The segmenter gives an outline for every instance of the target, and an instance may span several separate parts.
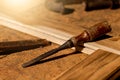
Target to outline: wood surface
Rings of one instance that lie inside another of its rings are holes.
[[[74,50],[69,49],[61,51],[50,57],[45,59],[45,60],[40,62],[40,63],[27,68],[22,68],[22,64],[38,56],[39,55],[44,53],[59,46],[59,45],[52,43],[53,44],[43,47],[39,47],[33,48],[26,50],[27,49],[23,49],[20,51],[15,51],[17,50],[10,52],[12,51],[7,51],[1,52],[0,50],[0,80],[51,80],[56,77],[60,74],[69,69],[84,59],[88,56],[87,54],[75,53],[74,54]],[[10,29],[3,26],[0,26],[0,42],[15,41],[32,40],[39,39],[30,35],[28,35],[24,33],[19,32],[15,30]]]
[[[28,25],[26,25],[17,21],[13,20],[8,18],[8,16],[6,16],[2,14],[1,13],[0,20],[0,24],[5,26],[6,27],[16,30],[21,32],[26,33],[39,38],[43,38],[55,43],[62,45],[60,44],[62,44],[72,37],[73,37],[73,35],[59,30],[54,29],[49,27],[43,26],[39,26],[39,28],[36,28],[32,26]],[[84,44],[84,48],[81,50],[80,51],[87,54],[91,54],[96,50],[101,49],[112,52],[116,54],[120,54],[120,51],[116,49],[108,47],[108,46],[101,45],[95,42],[89,42],[91,43],[86,43]]]
[[[120,56],[112,53],[100,50],[97,51],[85,59],[81,62],[77,64],[77,65],[70,69],[61,76],[55,80],[107,80],[109,79],[114,80],[110,78],[109,77],[114,74],[115,75],[116,72],[119,71],[120,67]],[[116,78],[118,77],[118,73],[116,77]],[[114,79],[115,80],[115,77],[114,75]],[[119,75],[120,77],[120,74]]]
[[[74,12],[69,14],[63,15],[53,12],[52,12],[45,8],[44,4],[45,0],[31,0],[32,4],[28,6],[23,6],[19,5],[16,7],[3,3],[6,0],[1,0],[0,7],[0,13],[7,15],[9,19],[13,19],[22,23],[25,24],[38,28],[41,26],[47,26],[54,29],[59,30],[72,35],[76,35],[80,34],[83,30],[90,27],[98,22],[100,22],[106,20],[110,23],[112,28],[112,32],[108,34],[110,36],[106,36],[97,40],[96,43],[102,45],[120,51],[120,13],[120,9],[112,10],[110,9],[96,10],[88,12],[85,11],[85,5],[84,3],[67,5],[65,7],[72,9],[75,9]],[[89,56],[85,54],[77,54],[71,53],[74,51],[70,49],[62,51],[57,54],[53,55],[52,57],[56,57],[51,60],[43,62],[43,64],[39,64],[25,69],[21,67],[21,64],[41,54],[57,47],[59,46],[55,44],[50,45],[52,46],[46,46],[48,47],[34,49],[25,51],[17,52],[13,54],[7,55],[0,55],[0,80],[46,80],[50,80],[62,75],[72,67],[81,62],[83,64],[81,61],[87,57]],[[37,38],[26,34],[15,31],[1,26],[0,29],[0,41],[9,41],[16,40],[35,39]],[[111,54],[111,55],[107,56],[111,59],[109,60],[105,60],[109,62],[111,66],[112,67],[114,68],[118,66],[116,63],[119,63],[119,58],[114,59],[109,57],[111,56],[115,56],[117,57],[118,55],[110,53],[104,52],[102,53]],[[107,74],[99,78],[105,78],[103,77],[110,73],[109,71],[115,70],[117,69],[115,69],[110,69]],[[115,75],[110,75],[115,77],[119,75],[120,74],[115,74]],[[102,67],[106,70],[105,71],[109,69],[110,68]],[[105,63],[100,62],[99,66]],[[89,71],[88,69],[89,67],[84,71]],[[91,77],[95,78],[98,76],[93,76]],[[114,61],[116,66],[112,65],[111,64],[115,64],[114,63]],[[98,75],[99,77],[99,75],[96,71],[96,75]],[[74,77],[79,78],[79,76],[75,75],[77,76]],[[89,75],[90,72],[86,73]],[[110,61],[111,60],[113,60],[113,62]],[[100,68],[98,67],[96,66],[96,68]],[[58,55],[57,60],[56,58]],[[105,64],[108,66],[110,66],[109,65]],[[102,54],[101,51],[100,54]],[[101,59],[100,56],[99,59]]]
[[[107,46],[114,49],[120,50],[120,47],[117,46],[120,46],[120,18],[120,9],[110,10],[112,9],[107,9],[97,10],[86,12],[85,10],[85,6],[84,2],[82,3],[77,4],[73,4],[65,5],[66,8],[74,9],[74,12],[69,14],[64,15],[50,11],[44,6],[45,0],[34,0],[32,5],[31,6],[23,7],[25,8],[16,9],[8,5],[6,5],[2,3],[1,5],[0,12],[4,14],[11,17],[13,19],[22,22],[22,23],[30,25],[34,27],[39,28],[39,26],[48,26],[48,27],[63,31],[64,32],[74,35],[77,35],[81,33],[84,29],[88,28],[97,23],[102,21],[106,20],[110,23],[112,28],[112,32],[108,34],[110,36],[106,36],[100,40],[96,41],[97,43],[102,45]],[[113,37],[108,37],[111,36]]]

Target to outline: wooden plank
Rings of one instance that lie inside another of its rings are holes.
[[[67,70],[71,68],[71,67],[75,65],[84,59],[88,56],[87,54],[75,53],[74,54],[74,50],[70,49],[69,49],[62,51],[59,52],[54,55],[53,55],[39,63],[33,66],[27,68],[23,68],[21,65],[26,62],[46,52],[59,46],[59,45],[52,43],[51,45],[43,47],[37,47],[32,49],[32,48],[28,50],[25,50],[26,48],[20,51],[18,49],[18,51],[16,50],[12,52],[6,51],[2,52],[0,49],[0,80],[51,80],[55,77]],[[15,41],[28,40],[32,40],[39,39],[39,38],[23,33],[20,32],[12,29],[7,28],[3,26],[0,26],[0,42]]]
[[[105,20],[109,21],[112,27],[112,31],[109,35],[113,37],[109,38],[103,39],[102,40],[96,41],[96,43],[85,44],[85,47],[82,52],[90,54],[96,50],[99,49],[101,49],[113,52],[119,54],[120,52],[120,47],[117,46],[120,46],[120,38],[119,34],[120,30],[120,27],[119,22],[120,24],[119,15],[119,10],[102,10],[87,12],[84,11],[84,4],[78,5],[70,5],[66,7],[75,9],[75,12],[71,14],[67,15],[56,14],[56,13],[49,11],[44,7],[44,1],[46,0],[41,1],[37,0],[35,0],[33,6],[28,8],[27,9],[20,12],[16,10],[16,13],[10,12],[4,7],[6,5],[2,4],[0,9],[1,13],[5,14],[4,15],[0,14],[2,17],[6,17],[10,19],[14,20],[15,23],[20,21],[20,25],[17,23],[19,25],[14,25],[8,24],[1,22],[2,24],[8,26],[8,25],[15,29],[16,28],[18,28],[18,30],[41,38],[45,38],[58,44],[62,44],[68,39],[72,36],[80,34],[84,29],[89,27],[95,24],[95,22],[99,22]],[[117,37],[118,37],[117,40],[113,40]],[[22,28],[19,26],[25,27],[27,28]],[[94,44],[95,46],[97,42],[97,46],[95,48]],[[103,47],[107,47],[107,49],[105,48],[101,48]],[[101,15],[106,15],[102,17],[101,16]],[[41,4],[37,4],[38,2]],[[95,16],[95,18],[92,17]],[[46,29],[47,27],[48,29],[48,30]],[[6,15],[8,16],[3,16]],[[3,21],[6,22],[8,21]],[[35,2],[37,1],[37,3]],[[22,26],[21,24],[22,22]],[[48,32],[49,30],[49,34]]]
[[[85,44],[86,47],[88,47],[87,50],[82,51],[85,52],[83,51],[92,52],[100,48],[97,47],[100,46],[101,48],[101,45],[108,46],[106,50],[111,51],[113,52],[115,49],[115,53],[117,49],[117,52],[119,55],[120,47],[117,46],[120,46],[119,31],[120,33],[120,18],[119,16],[120,10],[109,10],[111,9],[103,10],[99,10],[95,11],[87,12],[84,11],[85,6],[84,4],[80,5],[71,5],[67,7],[76,9],[75,10],[75,12],[71,14],[67,15],[63,15],[57,14],[53,12],[49,12],[43,5],[45,5],[42,3],[41,5],[41,1],[45,1],[46,0],[34,0],[35,3],[37,1],[37,5],[33,3],[34,6],[28,8],[27,10],[24,6],[25,9],[19,9],[15,10],[15,9],[8,5],[2,4],[0,8],[1,13],[2,13],[8,16],[12,17],[12,19],[17,20],[17,21],[27,25],[27,27],[25,31],[22,27],[21,30],[22,31],[26,32],[26,30],[30,30],[29,27],[32,27],[32,31],[28,31],[30,35],[32,32],[32,34],[35,33],[34,37],[35,36],[40,36],[38,37],[42,38],[39,31],[40,31],[41,27],[45,27],[45,26],[56,29],[69,34],[76,35],[83,31],[84,29],[89,27],[91,25],[96,24],[93,22],[99,22],[104,20],[108,20],[112,26],[113,30],[110,34],[110,35],[114,37],[101,41],[97,42],[97,46],[93,45]],[[51,63],[47,65],[37,66],[37,69],[36,68],[31,68],[20,73],[27,76],[25,76],[19,77],[17,77],[21,80],[21,78],[28,80],[31,78],[34,79],[40,78],[44,80],[48,79],[49,80],[53,78],[53,77],[57,75],[55,72],[56,70],[60,73],[67,69],[71,67],[70,65],[74,65],[69,63],[72,61],[73,61],[74,64],[74,60],[71,60],[72,59],[76,59],[75,62],[79,59],[75,57],[79,57],[80,56],[75,56],[74,58],[72,57],[68,59],[64,60],[60,60],[60,63],[58,62],[54,65]],[[12,68],[10,71],[13,72],[15,70],[24,70],[20,68],[15,68],[17,66],[13,66],[9,65],[8,67]],[[37,76],[31,77],[29,76],[36,75],[32,72],[34,71],[40,75],[41,76]],[[64,41],[59,38],[59,40],[55,39],[57,41],[62,44],[65,40]],[[58,68],[60,66],[61,67],[64,63],[68,63],[69,65],[64,66],[61,68],[60,69]],[[2,71],[5,69],[5,72],[7,72],[8,68],[5,67],[5,68],[0,68],[3,69]],[[112,38],[117,36],[118,38],[119,39],[115,40]],[[13,25],[11,26],[13,27],[17,27],[18,29],[18,25]],[[13,60],[12,58],[11,62],[15,62],[13,61],[17,59],[13,57],[11,57],[15,59]],[[10,63],[3,63],[5,64],[4,66],[8,65]],[[43,70],[43,66],[44,67],[49,68]],[[30,59],[34,57],[30,57],[26,59]],[[41,73],[40,72],[36,69],[42,70],[41,71]],[[22,59],[26,58],[27,57],[23,57]],[[12,74],[8,75],[11,77]],[[66,40],[68,37],[67,38],[64,37]],[[50,48],[47,50],[51,49],[53,48]],[[41,74],[43,72],[45,73],[43,74]],[[42,52],[46,52],[46,49],[45,51]],[[31,26],[28,26],[29,24]],[[47,36],[46,36],[47,38],[49,37]],[[55,48],[55,47],[56,46],[52,47]],[[18,64],[17,67],[19,67]],[[14,70],[12,70],[13,68],[14,68]],[[52,69],[50,70],[49,70],[50,68]],[[50,71],[52,73],[49,73]],[[47,73],[48,73],[50,74],[45,74]],[[6,24],[9,25],[11,24]],[[45,38],[44,35],[43,37]],[[93,49],[88,49],[91,48]],[[34,50],[33,53],[34,55]],[[2,74],[5,75],[7,74]],[[3,1],[5,0],[1,0]],[[94,19],[93,17],[94,15]],[[36,31],[35,29],[36,27]],[[70,62],[67,61],[69,61],[70,60]],[[7,60],[6,62],[8,62]],[[50,67],[52,66],[52,68]],[[41,26],[42,25],[44,26]],[[42,34],[43,36],[43,33]],[[59,41],[60,40],[62,41]],[[114,44],[111,44],[112,43]],[[112,48],[109,48],[110,47]],[[36,55],[37,57],[37,54]]]
[[[112,26],[113,30],[114,31],[110,34],[112,35],[119,35],[120,30],[120,26],[119,13],[120,12],[119,9],[114,10],[108,9],[98,10],[87,12],[85,10],[85,6],[84,2],[83,4],[80,4],[68,5],[65,7],[75,9],[75,11],[73,13],[66,15],[57,14],[53,12],[47,10],[44,5],[45,0],[40,1],[38,0],[34,0],[32,6],[31,4],[31,8],[30,6],[23,7],[27,10],[21,9],[17,10],[13,8],[11,8],[12,6],[1,3],[0,7],[1,7],[0,9],[1,13],[5,14],[12,17],[14,19],[26,24],[33,25],[45,25],[45,26],[49,25],[51,27],[69,32],[76,35],[77,34],[81,31],[82,27],[84,30],[84,28],[88,28],[90,24],[91,25],[92,25],[96,22],[99,22],[104,20],[108,20],[111,24],[113,27]],[[14,10],[13,12],[11,11]],[[1,0],[3,1],[5,0]],[[93,17],[94,15],[94,19]],[[103,15],[105,16],[102,16]],[[118,27],[115,27],[116,26]]]
[[[112,53],[101,50],[99,50],[97,51],[91,55],[75,66],[66,72],[61,76],[56,79],[57,80],[105,80],[107,79],[117,71],[120,69],[120,56]]]
[[[2,16],[0,18],[0,24],[5,26],[6,27],[16,30],[22,32],[29,34],[33,36],[39,37],[40,38],[44,38],[48,40],[61,45],[62,44],[66,41],[74,35],[72,35],[70,34],[65,32],[50,28],[45,26],[41,26],[41,28],[39,25],[39,28],[34,27],[27,25],[21,23],[11,19],[7,16],[1,14]],[[94,52],[95,51],[91,48],[92,49],[88,48],[84,48],[81,52],[82,52],[90,54]]]
[[[70,34],[65,32],[53,29],[46,26],[39,26],[39,28],[34,27],[27,25],[21,23],[14,20],[12,20],[8,18],[4,17],[6,16],[2,17],[1,15],[0,20],[0,24],[5,25],[5,27],[11,28],[25,33],[35,36],[40,38],[44,38],[48,40],[61,45],[62,44],[66,41],[74,35],[72,35]],[[101,49],[105,50],[118,54],[120,54],[120,51],[116,49],[110,48],[106,46],[100,45],[93,42],[94,43],[86,43],[83,45],[87,48],[85,48],[80,52],[88,53],[86,54],[91,54],[96,50]]]

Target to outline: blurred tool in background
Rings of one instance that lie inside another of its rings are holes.
[[[83,0],[46,0],[45,6],[50,10],[56,12],[63,14],[67,14],[73,12],[74,10],[75,9],[66,8],[65,5],[75,4],[79,4],[83,2]]]
[[[100,9],[106,9],[107,8],[116,9],[120,7],[120,0],[85,0],[86,7],[85,10],[88,11]]]
[[[48,9],[52,11],[57,12],[64,14],[70,13],[74,11],[74,9],[70,9],[65,7],[65,5],[75,4],[79,4],[83,2],[85,2],[85,7],[86,5],[85,10],[88,11],[100,9],[106,9],[107,8],[116,9],[120,7],[120,0],[46,0],[46,3],[45,4]]]

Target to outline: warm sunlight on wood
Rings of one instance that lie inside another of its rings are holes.
[[[0,7],[2,7],[3,11],[4,11],[8,13],[12,13],[12,15],[14,11],[14,14],[17,14],[17,12],[20,13],[18,12],[30,11],[28,10],[37,6],[37,5],[41,5],[40,8],[43,6],[42,3],[43,5],[45,0],[2,0],[2,3],[0,3]]]
[[[5,0],[5,3],[12,6],[19,6],[19,5],[23,6],[28,4],[31,0]]]
[[[10,5],[14,5],[12,6],[17,5],[21,5],[21,6],[26,4],[29,3],[30,0],[5,0],[7,4],[8,3]]]

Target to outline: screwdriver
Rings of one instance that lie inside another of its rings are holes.
[[[108,22],[107,21],[103,21],[101,22],[96,24],[85,30],[80,34],[77,36],[73,37],[68,40],[63,44],[57,48],[51,50],[33,59],[27,62],[22,65],[23,68],[30,66],[36,63],[45,58],[58,52],[59,51],[70,48],[74,47],[77,48],[77,46],[82,45],[86,42],[92,41],[95,40],[95,39],[100,37],[111,31],[111,28]]]

